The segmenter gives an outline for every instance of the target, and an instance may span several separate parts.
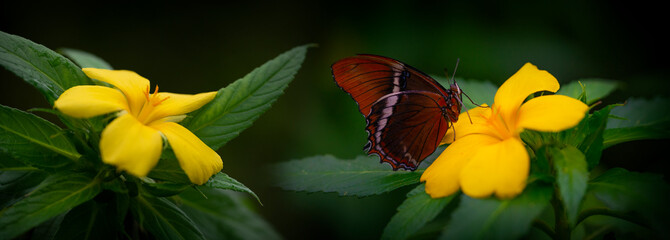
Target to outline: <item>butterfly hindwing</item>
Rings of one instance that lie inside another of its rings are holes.
[[[390,94],[380,99],[372,106],[371,111],[367,118],[368,145],[368,154],[378,154],[382,160],[391,164],[394,170],[401,168],[409,170],[414,170],[418,167],[419,163],[435,150],[449,127],[449,123],[443,116],[441,107],[446,104],[445,99],[439,94],[423,91],[406,91],[394,94]]]

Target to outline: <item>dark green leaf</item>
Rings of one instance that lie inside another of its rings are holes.
[[[324,155],[286,162],[275,165],[272,171],[278,176],[277,185],[284,189],[288,190],[314,192],[336,192],[341,195],[366,196],[379,194],[393,190],[407,185],[419,183],[419,179],[423,171],[420,169],[416,171],[407,171],[401,170],[393,171],[389,165],[385,164],[380,164],[377,157],[360,156],[352,160],[341,160],[329,155]]]
[[[212,188],[201,188],[202,193],[192,189],[187,190],[179,195],[181,209],[190,216],[208,239],[247,239],[251,240],[255,239],[264,240],[281,239],[277,232],[260,216],[249,209],[246,204],[241,200],[245,199],[239,193]]]
[[[177,183],[189,184],[191,183],[188,177],[185,173],[181,168],[178,161],[171,150],[164,150],[160,160],[158,163],[151,171],[148,175],[151,178],[163,180],[172,182]]]
[[[26,171],[0,171],[0,193],[0,209],[3,209],[17,202],[36,187],[40,183],[46,178],[46,173],[38,170],[28,170]],[[3,161],[7,159],[2,159]]]
[[[145,191],[154,196],[159,197],[167,197],[176,195],[191,187],[192,184],[165,182],[154,183],[148,182],[142,182],[142,186]]]
[[[82,68],[93,68],[108,69],[113,70],[112,66],[104,60],[90,53],[83,51],[75,49],[63,48],[58,51],[73,61]]]
[[[610,114],[618,118],[609,118],[604,135],[604,146],[609,147],[619,143],[637,140],[648,139],[665,139],[670,138],[670,108],[666,107],[670,104],[670,99],[659,97],[651,100],[630,98],[623,106],[613,108]]]
[[[131,209],[133,214],[139,223],[141,227],[145,229],[149,232],[157,239],[177,239],[181,240],[204,239],[203,235],[192,220],[181,210],[173,203],[166,199],[161,197],[157,198],[145,195],[139,195],[131,200]]]
[[[69,88],[78,85],[92,84],[91,80],[83,73],[79,67],[66,58],[43,46],[21,37],[5,33],[0,31],[0,64],[10,71],[14,73],[30,84],[37,88],[46,98],[50,104],[54,102],[62,92]]]
[[[110,192],[104,192],[93,200],[86,202],[69,211],[62,222],[55,239],[122,239],[124,230],[123,225],[125,214],[128,208],[128,196],[125,194],[114,194]]]
[[[561,149],[554,147],[548,147],[546,153],[553,162],[556,175],[556,183],[558,186],[561,200],[565,208],[569,222],[574,226],[576,222],[578,213],[587,188],[589,173],[587,169],[587,165],[584,154],[578,149],[569,145]]]
[[[249,127],[263,113],[269,109],[292,80],[299,69],[305,57],[309,44],[291,49],[257,68],[247,75],[224,88],[220,89],[214,100],[192,114],[192,118],[181,122],[211,148],[217,149],[240,134],[240,132]]]
[[[660,234],[666,237],[670,236],[670,231],[666,226],[670,226],[670,222],[666,216],[670,216],[670,209],[666,207],[670,199],[670,186],[664,181],[662,176],[654,174],[631,172],[621,168],[615,168],[609,170],[591,181],[588,186],[590,193],[594,194],[596,198],[603,202],[610,209],[622,213],[635,213],[643,217],[652,228]]]
[[[81,156],[76,150],[74,146],[59,127],[43,119],[32,114],[8,107],[0,105],[0,150],[7,153],[14,158],[23,160],[25,163],[39,167],[48,167],[53,168],[66,165],[77,159]],[[59,154],[71,160],[57,157]]]
[[[534,184],[527,187],[522,194],[513,199],[505,200],[501,200],[493,198],[483,199],[473,199],[464,194],[461,197],[460,203],[451,216],[451,220],[447,225],[441,237],[443,239],[518,239],[524,235],[529,229],[533,220],[547,207],[552,196],[553,189],[548,186]]]
[[[221,189],[230,190],[247,193],[251,195],[260,203],[261,202],[258,196],[251,190],[243,184],[231,177],[224,173],[219,172],[207,182],[204,185],[204,186]]]
[[[398,207],[397,212],[392,218],[385,228],[381,239],[406,239],[413,234],[427,223],[435,218],[457,194],[453,194],[447,197],[436,199],[431,198],[425,191],[425,185],[421,184],[407,194],[407,199]]]
[[[3,210],[0,214],[0,239],[10,239],[51,218],[69,210],[78,205],[91,199],[98,194],[101,190],[100,184],[98,180],[83,174],[64,172],[50,176],[25,198],[11,206]]]
[[[586,103],[590,105],[600,99],[605,97],[615,90],[618,86],[618,82],[610,80],[600,79],[581,79],[583,80],[574,81],[563,85],[556,94],[568,96],[573,98],[578,99],[584,94],[586,98]]]

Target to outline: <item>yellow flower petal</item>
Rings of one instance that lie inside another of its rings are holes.
[[[125,98],[123,94],[117,90],[109,87],[98,86],[80,85],[71,88],[62,93],[58,99],[54,102],[54,106],[59,110],[67,115],[78,118],[88,118],[96,116],[121,110],[127,110],[128,106]]]
[[[192,94],[179,94],[163,92],[157,93],[159,99],[163,100],[150,111],[150,115],[146,117],[145,122],[152,122],[169,116],[182,115],[198,109],[212,100],[216,96],[217,92],[216,91],[210,92],[191,95]]]
[[[505,119],[515,114],[517,110],[524,100],[531,94],[541,91],[545,91],[556,92],[560,86],[556,78],[545,70],[539,70],[534,64],[526,63],[520,70],[503,83],[496,93],[494,101],[494,106],[498,107]]]
[[[158,161],[162,150],[162,137],[158,131],[142,124],[130,114],[125,114],[113,120],[103,131],[100,142],[100,149],[103,162],[115,166],[120,170],[124,170],[133,175],[140,177],[145,177]]]
[[[465,112],[460,114],[459,119],[454,125],[453,128],[448,129],[440,144],[445,144],[449,143],[454,142],[454,139],[459,139],[470,134],[475,134],[479,133],[492,135],[490,127],[485,123],[487,123],[487,119],[491,114],[491,108],[487,107],[477,107]],[[454,132],[457,135],[454,138]],[[483,106],[487,106],[484,103]]]
[[[148,93],[150,82],[145,78],[132,71],[122,70],[113,70],[90,68],[82,68],[83,72],[90,78],[99,80],[113,85],[123,92],[126,97],[130,107],[129,112],[136,116],[137,116],[146,101],[145,93]]]
[[[208,181],[209,178],[221,170],[223,166],[222,161],[219,155],[205,144],[196,136],[187,129],[177,123],[171,122],[156,122],[150,126],[164,133],[179,162],[181,167],[187,175],[192,183],[200,185]]]
[[[588,106],[582,102],[573,98],[561,95],[548,95],[534,98],[523,104],[519,111],[518,126],[521,128],[543,131],[555,132],[564,130],[576,126],[585,116]]]
[[[460,174],[460,182],[462,191],[469,196],[476,198],[483,198],[494,194],[499,198],[510,198],[515,196],[522,192],[525,187],[530,165],[528,153],[520,139],[514,138],[510,138],[500,142],[480,148],[472,158],[463,168]]]
[[[459,180],[461,170],[470,160],[477,151],[484,146],[498,142],[499,140],[487,135],[479,134],[474,134],[463,137],[446,148],[444,152],[428,167],[422,175],[420,181],[426,181],[425,191],[433,198],[438,198],[448,196],[458,191],[460,185]]]

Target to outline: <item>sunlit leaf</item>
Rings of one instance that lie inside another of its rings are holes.
[[[91,80],[83,73],[79,67],[69,60],[44,46],[18,36],[5,33],[0,31],[0,64],[39,90],[52,105],[59,95],[67,89],[77,85],[92,84]]]
[[[365,196],[378,194],[390,191],[404,186],[418,183],[423,170],[411,171],[400,170],[394,171],[388,164],[380,164],[378,157],[360,156],[352,160],[341,160],[329,155],[324,155],[286,162],[275,165],[271,171],[277,175],[277,185],[284,189],[288,190],[314,192],[336,192],[340,195]]]
[[[397,212],[391,219],[385,228],[381,239],[406,239],[413,234],[427,223],[435,218],[457,194],[453,194],[447,197],[435,199],[431,198],[425,191],[425,184],[421,184],[407,194],[407,199],[398,207]]]
[[[535,184],[526,188],[522,194],[513,199],[505,200],[500,200],[495,198],[481,199],[473,199],[464,194],[461,197],[459,205],[451,215],[451,219],[444,230],[441,239],[518,239],[524,235],[529,229],[533,220],[547,207],[552,196],[553,189],[551,187]]]
[[[29,193],[26,197],[0,212],[0,239],[11,239],[28,230],[51,218],[69,210],[78,205],[91,199],[99,193],[101,189],[99,181],[86,175],[67,172],[62,172],[58,174],[50,176],[33,191]]]
[[[590,105],[599,100],[605,97],[614,91],[618,86],[618,82],[610,80],[602,79],[580,79],[582,80],[573,81],[567,84],[562,85],[557,94],[568,96],[573,98],[578,99],[584,94],[586,99],[586,103]]]
[[[32,166],[54,168],[66,165],[77,159],[81,156],[76,150],[74,146],[64,134],[64,131],[57,126],[35,115],[12,108],[0,105],[0,151],[6,152],[15,159],[19,159]]]
[[[187,118],[182,124],[190,130],[209,146],[214,149],[218,149],[226,143],[239,135],[241,131],[251,126],[254,121],[272,105],[283,92],[300,68],[310,45],[304,45],[290,50],[269,61],[245,76],[224,88],[220,89],[214,100],[192,114],[192,118]]]
[[[249,209],[243,201],[243,197],[237,193],[220,189],[210,188],[200,188],[202,193],[191,189],[187,190],[180,194],[178,202],[181,209],[189,215],[208,239],[233,239],[266,240],[281,239],[277,232],[260,216]]]
[[[224,173],[220,172],[213,176],[210,180],[204,184],[204,186],[226,190],[230,190],[247,193],[251,195],[260,203],[261,202],[258,196],[250,189],[240,182]]]

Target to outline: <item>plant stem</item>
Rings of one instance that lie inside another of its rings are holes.
[[[532,222],[532,226],[533,226],[539,229],[549,236],[552,239],[556,240],[556,234],[546,222],[536,219]]]
[[[551,201],[554,210],[555,218],[555,239],[562,240],[569,240],[571,236],[571,228],[569,222],[567,218],[566,212],[562,202],[559,198],[558,188],[555,186],[555,192],[554,196]]]

